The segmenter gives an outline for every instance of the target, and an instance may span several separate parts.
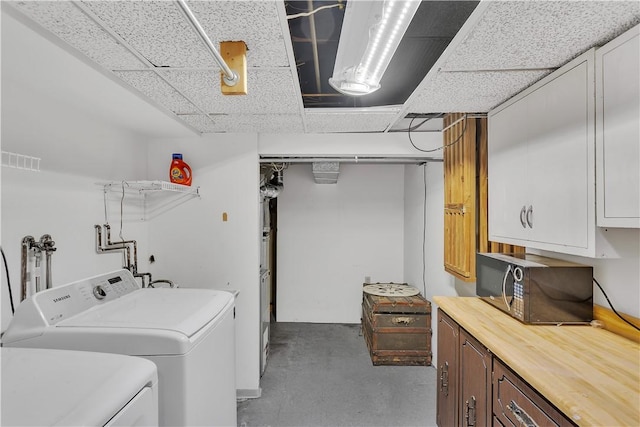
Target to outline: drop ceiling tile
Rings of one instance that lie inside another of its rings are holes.
[[[156,67],[204,67],[211,66],[213,62],[212,56],[188,21],[177,3],[173,1],[82,1],[83,6],[90,10],[106,25],[123,39],[135,50]]]
[[[249,67],[288,67],[289,63],[286,50],[286,46],[278,14],[277,1],[189,1],[189,6],[207,34],[217,47],[220,41],[244,41],[248,47],[247,56],[247,63]]]
[[[67,1],[22,1],[9,3],[23,13],[95,62],[109,69],[123,69],[140,68],[144,65],[128,50],[99,26],[71,2]]]
[[[494,1],[489,3],[480,21],[442,65],[442,70],[489,70],[545,68],[557,68],[576,56],[592,47],[601,45],[627,29],[640,22],[640,2],[636,1]]]
[[[182,120],[200,132],[205,132],[209,129],[214,125],[213,121],[206,115],[185,114],[182,114],[177,117]]]
[[[398,114],[395,112],[383,112],[379,113],[375,112],[345,112],[344,110],[339,112],[314,112],[307,110],[305,113],[305,119],[307,132],[312,133],[358,132],[383,132],[393,121]]]
[[[296,114],[300,112],[299,96],[291,71],[287,68],[266,70],[254,68],[249,68],[247,74],[248,95],[222,95],[220,89],[220,74],[218,70],[159,70],[160,73],[188,98],[206,112],[212,114],[230,114],[234,113],[247,114],[263,114],[267,112],[274,114]]]
[[[176,114],[193,114],[198,112],[198,109],[173,88],[168,84],[153,71],[115,71],[114,73],[127,83],[155,102]]]
[[[296,115],[275,115],[271,114],[257,115],[250,115],[236,114],[234,115],[210,115],[213,124],[204,123],[200,131],[204,133],[235,133],[303,133],[304,131],[301,117]]]
[[[437,74],[435,78],[425,81],[409,102],[407,111],[413,113],[469,112],[486,112],[515,95],[551,72],[542,70],[533,71],[487,72],[442,72]]]

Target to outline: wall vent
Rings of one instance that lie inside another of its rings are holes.
[[[312,165],[312,170],[314,177],[315,182],[318,184],[336,184],[338,179],[339,171],[339,162],[313,162]]]

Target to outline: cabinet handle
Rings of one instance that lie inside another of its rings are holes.
[[[445,362],[444,365],[441,365],[440,384],[440,389],[444,396],[448,396],[448,369],[449,365],[448,362]]]
[[[509,409],[517,420],[520,426],[529,427],[538,427],[537,423],[521,408],[515,403],[512,399],[511,402],[507,405],[507,409]]]
[[[530,205],[526,212],[526,221],[527,223],[530,228],[533,228],[533,223],[532,219],[533,209],[532,205]]]
[[[524,204],[520,212],[520,221],[523,228],[526,228],[525,215],[526,217],[526,207]]]
[[[470,399],[465,402],[465,411],[466,427],[476,426],[476,398],[473,396],[471,396]]]

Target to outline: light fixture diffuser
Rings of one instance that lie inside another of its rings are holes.
[[[329,80],[330,85],[339,92],[351,96],[361,96],[374,92],[380,88],[380,81],[412,19],[420,5],[420,0],[402,0],[362,1],[352,0],[347,3],[334,68],[333,75]]]

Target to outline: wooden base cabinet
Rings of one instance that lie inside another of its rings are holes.
[[[445,313],[438,309],[438,342],[437,355],[438,371],[436,424],[441,427],[462,426],[466,427],[477,426],[512,427],[519,426],[574,426],[572,422],[512,371],[470,334]]]
[[[491,424],[491,355],[485,348],[448,316],[439,310],[438,315],[438,374],[437,411],[437,424],[442,427],[449,426],[486,426]]]
[[[463,426],[483,426],[490,425],[491,417],[491,388],[492,358],[490,353],[485,348],[463,329],[461,329],[460,336],[460,416]]]
[[[458,425],[458,361],[460,328],[457,323],[451,319],[438,309],[438,324],[437,328],[438,340],[437,352],[438,372],[437,409],[437,424],[442,427]]]
[[[512,426],[573,426],[574,424],[550,404],[508,368],[500,360],[494,359],[493,386],[493,407],[494,417],[498,424],[493,425]]]

